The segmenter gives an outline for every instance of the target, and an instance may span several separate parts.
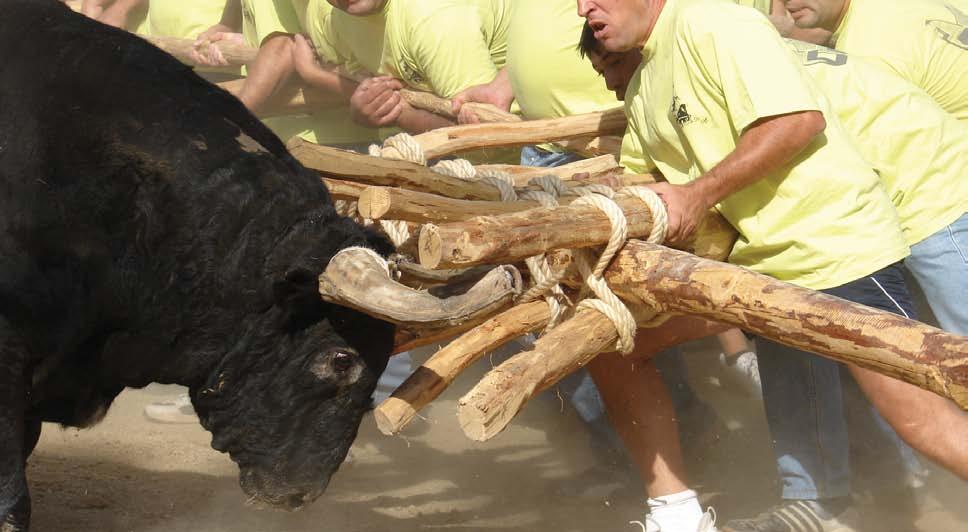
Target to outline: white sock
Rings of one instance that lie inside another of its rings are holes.
[[[696,532],[703,515],[695,490],[687,490],[677,493],[648,499],[647,503],[650,509],[651,519],[659,525],[661,532]]]

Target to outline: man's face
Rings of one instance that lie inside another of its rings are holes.
[[[346,12],[351,15],[360,16],[373,14],[381,10],[388,0],[327,0],[331,5],[336,8]]]
[[[608,52],[600,49],[588,54],[594,69],[604,78],[607,88],[615,93],[617,100],[623,101],[630,81],[641,62],[641,50],[635,49],[625,52]]]
[[[654,21],[658,14],[653,12],[651,6],[657,3],[653,0],[578,0],[578,14],[587,19],[589,25],[592,29],[595,37],[608,52],[622,52],[635,48],[640,48],[645,43]]]
[[[845,6],[845,0],[783,0],[784,5],[792,17],[797,27],[806,29],[815,28],[822,28],[833,31],[840,19]]]

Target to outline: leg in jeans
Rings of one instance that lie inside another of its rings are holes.
[[[911,247],[911,255],[903,262],[916,279],[938,321],[941,328],[947,331],[968,336],[968,254],[968,214],[964,214],[955,222],[915,245]]]
[[[774,446],[783,499],[808,499],[812,500],[847,496],[849,492],[849,440],[842,398],[839,363],[761,338],[757,338],[757,351],[765,410]]]
[[[817,356],[783,347],[768,341],[759,341],[758,351],[765,406],[774,442],[779,472],[783,487],[783,497],[789,499],[813,499],[845,496],[849,491],[849,443],[840,369],[840,364]],[[896,264],[850,283],[823,292],[852,301],[914,318],[914,312],[900,266]],[[907,449],[890,443],[885,450],[902,456]],[[871,397],[870,391],[860,383],[867,396]],[[898,441],[888,434],[887,442]],[[899,427],[887,420],[896,431]],[[866,412],[855,408],[852,412]],[[858,375],[851,367],[851,374]]]

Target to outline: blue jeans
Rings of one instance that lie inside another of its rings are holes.
[[[924,293],[930,307],[942,329],[961,335],[968,335],[968,212],[953,223],[911,247],[911,254],[903,263],[913,275]]]
[[[521,149],[521,165],[525,166],[540,167],[555,167],[581,160],[583,156],[569,152],[554,152],[543,149],[536,146],[526,146]]]
[[[819,499],[847,496],[850,492],[850,460],[851,440],[848,429],[863,426],[874,427],[872,438],[877,441],[864,452],[875,452],[894,463],[900,481],[908,470],[917,475],[921,470],[920,464],[911,450],[880,417],[859,391],[843,364],[764,339],[757,338],[757,353],[765,409],[774,444],[774,450],[784,499]],[[906,286],[901,266],[898,262],[869,276],[822,292],[879,309],[915,318],[912,300]]]

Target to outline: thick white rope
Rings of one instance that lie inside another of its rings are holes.
[[[612,227],[612,235],[593,269],[591,265],[591,253],[585,249],[575,254],[586,285],[591,289],[597,299],[586,299],[579,303],[578,308],[592,308],[606,316],[612,323],[618,335],[617,348],[621,353],[630,353],[634,345],[634,339],[637,326],[633,315],[608,286],[603,277],[603,273],[619,250],[624,245],[628,235],[628,223],[623,211],[613,200],[601,195],[585,195],[576,200],[571,205],[590,205],[598,208],[608,217]]]
[[[644,202],[648,207],[652,215],[652,226],[647,241],[654,244],[662,244],[665,239],[668,226],[668,214],[664,202],[653,190],[643,186],[628,186],[619,190],[619,194],[635,197]]]

